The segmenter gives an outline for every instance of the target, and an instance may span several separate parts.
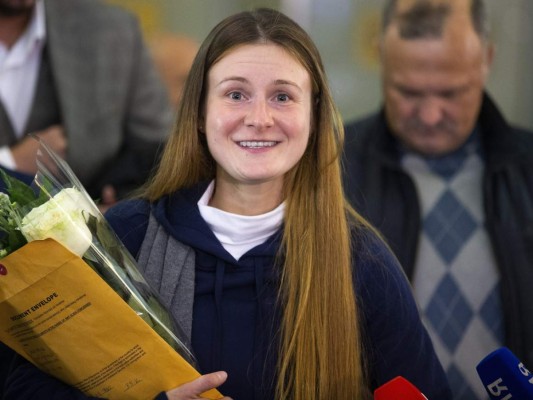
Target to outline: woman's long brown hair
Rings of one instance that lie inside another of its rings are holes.
[[[341,183],[340,156],[343,140],[342,122],[332,99],[320,55],[309,36],[293,21],[279,12],[267,9],[244,12],[226,18],[211,31],[198,52],[185,86],[183,98],[178,111],[177,123],[164,151],[158,170],[142,195],[152,201],[185,187],[214,178],[216,165],[208,150],[204,136],[200,131],[207,88],[207,74],[213,65],[236,46],[257,43],[273,43],[285,49],[307,69],[312,80],[314,109],[308,147],[299,163],[286,175],[284,183],[284,197],[286,204],[283,239],[279,260],[283,260],[279,298],[283,310],[278,365],[277,398],[298,400],[321,399],[360,399],[364,390],[364,370],[356,301],[354,293],[351,248],[351,230],[362,221],[345,201]]]

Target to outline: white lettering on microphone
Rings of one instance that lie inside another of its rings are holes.
[[[502,394],[509,391],[509,390],[507,386],[501,385],[503,381],[502,378],[498,378],[497,380],[487,386],[487,388],[491,394],[491,395],[498,396],[498,397],[504,395]],[[499,400],[508,400],[512,398],[512,394],[510,393],[503,397]]]
[[[518,366],[519,371],[526,377],[532,377],[527,381],[531,384],[533,384],[533,377],[530,371],[525,367],[523,363],[519,363]]]
[[[530,376],[531,374],[529,370],[525,367],[523,363],[519,363],[518,366],[519,369],[523,376],[524,375],[526,377]]]

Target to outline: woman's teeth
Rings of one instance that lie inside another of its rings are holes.
[[[254,148],[271,147],[275,145],[277,143],[274,141],[240,141],[242,142],[238,142],[241,147]]]

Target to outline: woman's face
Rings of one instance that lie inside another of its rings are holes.
[[[282,184],[284,175],[300,160],[306,148],[310,134],[312,106],[311,81],[307,70],[292,56],[281,47],[273,44],[250,44],[240,46],[230,51],[210,68],[208,75],[208,87],[205,112],[205,132],[210,153],[217,162],[217,180],[222,179],[232,184],[256,184],[271,182]]]

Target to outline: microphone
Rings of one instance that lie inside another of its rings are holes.
[[[515,399],[526,400],[533,399],[533,375],[515,355],[505,346],[494,351],[485,357],[476,367],[479,376],[485,388],[491,399],[506,400]]]
[[[406,379],[400,376],[398,376],[385,383],[374,391],[374,400],[429,400],[420,391],[419,389]]]

